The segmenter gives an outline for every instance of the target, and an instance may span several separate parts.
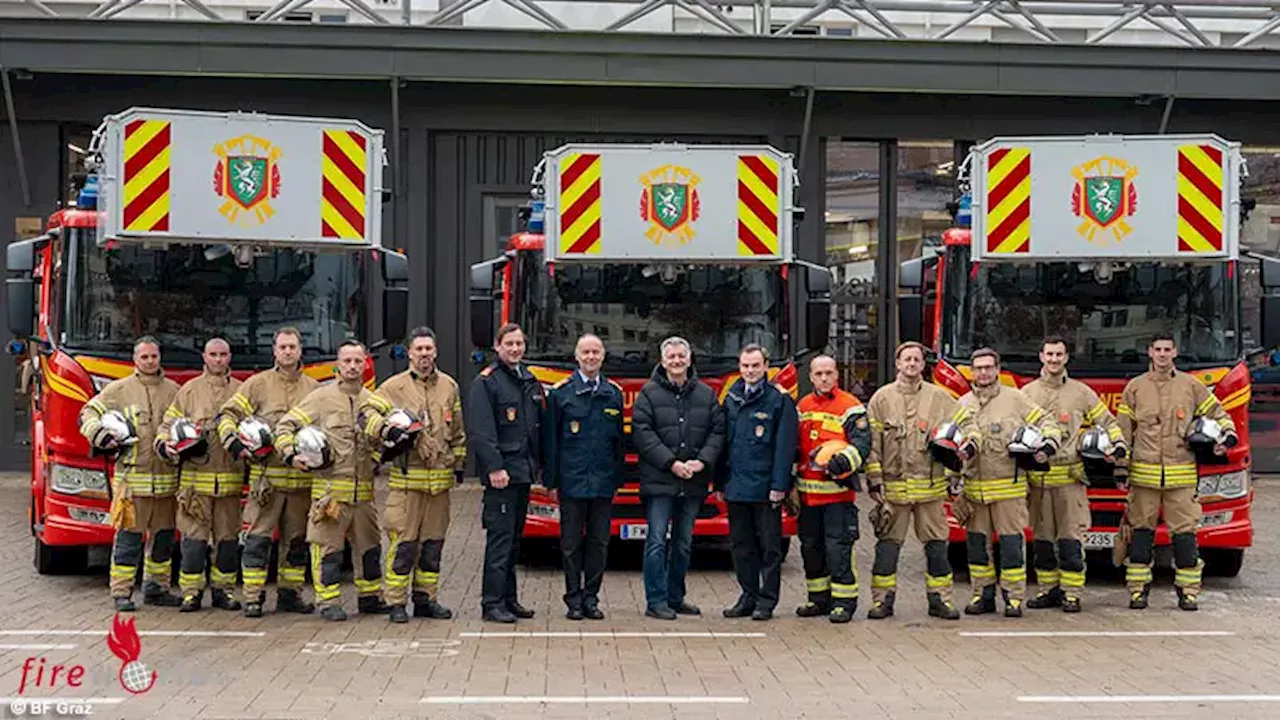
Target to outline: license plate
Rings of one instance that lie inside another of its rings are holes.
[[[620,529],[620,537],[624,540],[642,540],[647,538],[647,524],[630,524],[628,525],[622,525]]]
[[[1082,545],[1086,549],[1109,549],[1114,547],[1116,533],[1112,532],[1088,532],[1084,534]]]

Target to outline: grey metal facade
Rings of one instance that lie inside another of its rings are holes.
[[[575,51],[586,64],[563,74],[577,85],[424,82],[387,77],[407,68],[387,64],[375,70],[383,76],[360,79],[362,57],[388,52],[382,45],[310,55],[314,74],[347,75],[347,79],[298,79],[195,76],[201,72],[287,68],[275,61],[298,49],[278,47],[288,37],[299,43],[321,28],[243,27],[239,29],[281,31],[280,43],[239,48],[240,57],[210,50],[210,37],[233,41],[221,26],[200,25],[201,38],[186,40],[188,52],[173,51],[176,35],[193,31],[176,23],[45,24],[38,39],[31,24],[0,23],[0,63],[27,71],[14,76],[15,106],[31,194],[31,206],[26,208],[15,172],[7,119],[0,127],[0,225],[7,233],[18,216],[49,215],[61,195],[62,128],[96,125],[103,115],[135,104],[352,117],[388,131],[395,201],[384,210],[385,244],[406,249],[411,263],[412,322],[431,323],[441,335],[443,369],[465,377],[471,372],[465,285],[467,266],[491,254],[502,228],[493,211],[526,196],[530,172],[542,151],[569,140],[667,140],[767,142],[796,152],[805,126],[804,72],[772,78],[769,59],[747,53],[775,51],[778,62],[810,45],[803,39],[743,38],[737,56],[710,57],[723,49],[718,38],[608,38],[572,35],[547,35],[535,42],[573,41],[533,64],[518,52],[504,61],[514,74],[571,69]],[[1260,84],[1236,100],[1178,98],[1167,121],[1169,132],[1211,131],[1251,144],[1280,145],[1277,103],[1266,100],[1280,94],[1280,57],[1272,53],[1158,50],[1175,67],[1124,70],[1120,58],[1143,56],[1142,49],[1016,47],[980,49],[993,64],[992,77],[1041,76],[1046,87],[1069,84],[1053,96],[820,90],[814,99],[806,157],[801,161],[802,203],[809,213],[799,236],[802,257],[822,261],[825,139],[885,140],[883,158],[894,158],[892,139],[923,138],[970,140],[1011,133],[1157,132],[1161,126],[1170,71],[1212,72],[1238,77],[1201,90],[1229,92],[1246,76]],[[590,57],[624,58],[618,52],[632,43],[682,45],[685,83],[671,81],[665,61],[650,65],[656,81],[685,87],[604,86]],[[536,40],[519,34],[460,31],[451,51],[436,50],[434,75],[471,74],[468,52],[487,47],[497,55],[496,34],[528,50]],[[25,449],[12,444],[12,395],[0,393],[0,465],[25,463]],[[898,42],[893,48],[923,47],[923,57],[941,66],[963,63],[976,48],[958,43],[941,48]],[[848,43],[847,70],[899,72],[887,55],[865,66],[871,44]],[[1054,76],[1047,61],[1031,62],[1033,54],[1069,51],[1052,62],[1076,60],[1089,72]],[[745,89],[687,87],[730,67]],[[324,30],[323,37],[348,44],[377,42],[369,29]],[[834,87],[880,86],[884,79],[850,78],[833,83]],[[412,28],[398,51],[424,41],[410,36],[441,33]],[[0,383],[13,387],[13,364],[1,363]],[[893,202],[884,202],[882,227],[895,226]],[[141,57],[151,57],[150,74],[136,74]],[[890,197],[892,172],[884,172],[882,198]],[[790,62],[809,65],[823,60],[819,54]],[[149,42],[138,33],[143,25],[157,32]],[[136,36],[130,43],[116,36],[125,31]],[[52,44],[59,32],[72,41]],[[938,77],[920,87],[938,89]],[[972,78],[955,89],[978,85]]]

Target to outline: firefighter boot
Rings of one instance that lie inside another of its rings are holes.
[[[884,619],[893,616],[894,610],[895,592],[886,592],[882,599],[873,600],[873,607],[869,610],[867,615],[868,619]]]
[[[960,619],[960,612],[949,602],[943,599],[939,593],[928,593],[927,597],[928,601],[928,615],[947,620],[956,620]]]
[[[334,605],[323,608],[320,613],[323,619],[328,621],[339,622],[347,620],[347,615],[341,606]]]
[[[1064,593],[1062,601],[1062,610],[1066,613],[1080,613],[1082,608],[1080,597],[1073,595]]]
[[[419,593],[415,592],[412,597],[413,603],[413,617],[418,618],[439,619],[444,620],[451,619],[453,615],[451,610],[434,600],[424,593]]]
[[[818,617],[828,615],[831,611],[831,605],[829,600],[815,600],[811,599],[803,605],[796,607],[795,614],[799,617]]]
[[[857,598],[843,599],[836,602],[829,613],[829,621],[838,624],[848,623],[852,620],[857,608]]]
[[[117,612],[134,612],[136,609],[136,605],[130,597],[116,597],[112,599],[114,607]]]
[[[996,612],[995,593],[996,587],[993,585],[989,585],[982,588],[979,594],[974,595],[971,603],[964,608],[965,614],[974,615],[978,615],[992,613]]]
[[[1147,608],[1149,603],[1150,584],[1147,584],[1139,591],[1132,592],[1129,607],[1130,609],[1143,610]]]
[[[153,581],[144,584],[144,604],[165,607],[178,607],[182,605],[182,599],[166,590],[157,583]]]
[[[396,624],[403,624],[408,622],[409,617],[404,605],[391,605],[388,609],[389,622]]]
[[[198,593],[194,594],[189,594],[184,596],[179,611],[183,613],[195,612],[200,610],[202,606],[202,599],[203,593]]]
[[[211,605],[215,608],[230,611],[238,611],[242,609],[241,605],[232,595],[228,590],[214,587],[211,591]]]
[[[248,618],[261,618],[264,614],[263,608],[265,596],[265,592],[259,592],[255,597],[251,599],[247,597],[244,606],[244,616]]]
[[[358,612],[361,614],[388,614],[390,610],[381,597],[374,595],[368,595],[358,597]]]
[[[1014,598],[1010,598],[1008,591],[1002,590],[1002,596],[1005,604],[1004,617],[1019,618],[1023,616],[1023,601]]]
[[[1175,587],[1178,599],[1178,605],[1181,610],[1188,611],[1198,611],[1198,602],[1196,594],[1188,591],[1180,587]]]
[[[1053,586],[1046,590],[1042,591],[1026,602],[1026,607],[1030,609],[1042,609],[1058,607],[1062,606],[1064,601],[1064,594],[1059,586]]]
[[[283,588],[278,590],[277,595],[277,602],[275,610],[277,613],[284,612],[302,614],[310,614],[314,612],[315,608],[313,603],[303,600],[298,589]],[[261,606],[261,602],[259,602],[259,611]]]

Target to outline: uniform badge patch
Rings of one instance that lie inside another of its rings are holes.
[[[927,431],[927,421],[923,420],[919,420],[919,427],[921,431]],[[859,426],[860,429],[863,426]]]
[[[1176,415],[1179,420],[1185,419],[1185,410],[1181,408],[1176,411]]]
[[[578,421],[570,421],[569,426],[571,433],[575,434],[579,433],[580,425]]]
[[[768,415],[766,413],[762,412],[756,412],[755,415],[756,419],[761,420],[767,419]]]
[[[814,440],[818,439],[819,434],[818,430],[810,430],[809,437],[810,440]]]
[[[1066,412],[1062,412],[1059,417],[1059,422],[1065,424],[1069,422],[1071,418],[1070,414]]]
[[[452,422],[452,414],[451,410],[445,410],[443,414],[444,423],[448,423]]]
[[[507,409],[506,414],[508,422],[514,422],[516,419],[516,408],[512,407]]]
[[[762,425],[757,425],[755,429],[755,434],[757,438],[763,437],[766,428]]]

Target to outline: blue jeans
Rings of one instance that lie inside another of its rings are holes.
[[[657,609],[679,604],[685,600],[685,579],[691,556],[694,523],[704,498],[685,496],[652,496],[643,498],[648,529],[644,550],[643,571],[647,608]],[[667,530],[669,522],[671,527],[669,544],[667,538]]]

